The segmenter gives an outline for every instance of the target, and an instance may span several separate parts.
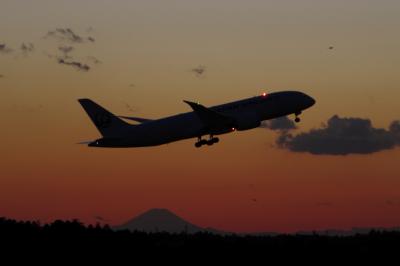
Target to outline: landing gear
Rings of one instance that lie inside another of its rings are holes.
[[[211,138],[207,141],[207,145],[211,146],[212,145],[215,143],[218,143],[219,142],[219,138],[215,137],[216,138]]]
[[[215,137],[214,139],[213,135],[210,135],[210,138],[207,140],[203,139],[200,137],[198,137],[198,141],[195,143],[195,147],[198,148],[204,145],[206,145],[210,146],[214,144],[214,143],[218,143],[219,142],[219,138]]]
[[[208,141],[203,139],[200,138],[202,137],[199,137],[197,142],[195,143],[195,147],[198,148],[202,146],[203,145],[208,144]]]
[[[301,113],[302,112],[298,112],[294,114],[296,115],[294,116],[296,116],[294,121],[297,123],[298,123],[302,120],[298,117]]]
[[[195,143],[195,147],[198,148],[202,146],[202,145],[199,141]]]

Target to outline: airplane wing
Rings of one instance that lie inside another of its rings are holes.
[[[141,123],[143,123],[152,121],[154,120],[148,119],[137,117],[122,116],[118,116],[118,117],[126,119],[135,121]]]
[[[222,128],[229,127],[233,124],[234,120],[233,118],[222,114],[208,108],[207,108],[200,104],[184,100],[184,102],[188,104],[193,110],[194,111],[205,126],[210,129],[218,129]]]

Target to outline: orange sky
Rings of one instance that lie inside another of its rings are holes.
[[[48,221],[57,218],[78,218],[86,222],[94,222],[94,216],[101,215],[116,225],[152,207],[168,208],[197,225],[235,231],[288,231],[371,226],[398,226],[400,222],[400,191],[399,148],[366,155],[320,156],[283,150],[275,146],[276,133],[262,129],[223,135],[218,145],[197,149],[193,147],[194,139],[151,148],[121,149],[92,149],[75,143],[100,136],[77,102],[77,98],[90,97],[115,113],[156,118],[190,110],[182,99],[199,101],[208,106],[257,95],[264,91],[298,89],[314,97],[318,103],[303,114],[298,133],[319,126],[334,114],[371,119],[375,127],[387,128],[391,121],[400,119],[399,97],[400,37],[397,33],[400,22],[398,1],[320,1],[312,0],[290,1],[144,1],[83,1],[49,0],[27,1],[3,0],[0,10],[0,44],[5,43],[15,51],[11,53],[0,53],[0,107],[2,150],[0,154],[0,216]],[[74,55],[81,61],[92,55],[102,61],[86,73],[68,67],[45,55],[55,55],[62,41],[44,37],[48,31],[68,27],[83,36],[94,36],[96,43],[68,44],[75,47]],[[18,50],[22,42],[35,44],[35,52],[24,55]],[[198,78],[189,70],[200,65],[207,67],[204,76]]]

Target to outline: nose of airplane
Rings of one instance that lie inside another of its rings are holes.
[[[304,93],[302,93],[303,99],[303,103],[305,106],[305,108],[309,108],[315,104],[316,102],[312,97]]]
[[[308,107],[309,107],[313,106],[316,102],[315,99],[311,98],[313,97],[307,96],[307,100],[308,104],[307,103]]]

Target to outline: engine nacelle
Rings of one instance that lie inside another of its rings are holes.
[[[259,127],[261,123],[261,122],[256,113],[250,112],[246,112],[248,113],[243,113],[239,115],[236,119],[235,128],[238,130],[247,130]]]

